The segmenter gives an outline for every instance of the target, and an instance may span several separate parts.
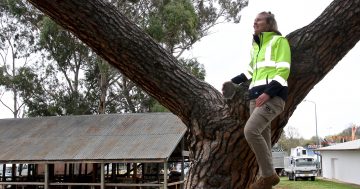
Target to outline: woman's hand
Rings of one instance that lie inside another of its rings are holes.
[[[262,93],[256,100],[256,107],[259,107],[266,103],[271,97],[267,94],[266,93]]]
[[[222,92],[225,99],[232,99],[235,94],[236,90],[235,85],[232,81],[228,81],[224,83],[222,88]]]

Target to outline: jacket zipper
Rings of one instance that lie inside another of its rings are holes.
[[[255,64],[255,73],[256,73],[254,78],[254,82],[256,80],[257,72],[257,64],[258,56],[260,52],[261,48],[262,44],[261,46],[262,42],[263,35],[264,34],[260,33],[259,45],[257,42],[258,47],[259,47],[256,57],[254,64]]]

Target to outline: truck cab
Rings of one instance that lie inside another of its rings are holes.
[[[287,157],[284,162],[285,166],[285,171],[287,174],[289,178],[289,180],[293,180],[297,181],[299,178],[306,179],[310,178],[313,182],[314,181],[317,174],[317,164],[314,158],[312,157]]]
[[[317,157],[308,155],[307,151],[305,148],[301,147],[297,147],[293,149],[292,148],[291,154],[289,157],[285,157],[284,160],[284,169],[289,178],[289,180],[295,180],[295,181],[301,178],[302,179],[309,179],[309,178],[313,181],[314,181],[316,176],[317,176],[318,170],[316,158]]]

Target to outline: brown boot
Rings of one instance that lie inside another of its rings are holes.
[[[250,185],[250,189],[271,189],[273,185],[274,186],[277,185],[280,181],[280,179],[276,173],[275,172],[272,176],[266,177],[260,177],[259,180],[254,183],[255,184]]]

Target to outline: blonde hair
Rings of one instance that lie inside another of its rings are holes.
[[[266,21],[269,26],[269,32],[274,32],[280,35],[282,34],[278,31],[278,29],[277,22],[275,18],[275,15],[270,12],[271,11],[267,12],[265,11],[258,14],[265,16],[266,17]]]

